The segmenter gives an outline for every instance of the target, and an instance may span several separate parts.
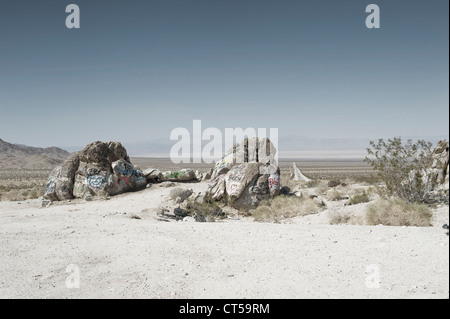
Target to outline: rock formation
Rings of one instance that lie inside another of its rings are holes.
[[[431,193],[432,197],[435,202],[440,202],[449,203],[449,144],[445,139],[438,142],[436,147],[433,153],[433,161],[430,172],[427,174],[431,174],[431,178],[436,180],[436,185]]]
[[[65,200],[75,198],[83,198],[91,196],[96,197],[103,197],[140,189],[145,187],[147,183],[146,178],[141,171],[131,164],[125,148],[118,142],[109,142],[105,143],[97,141],[88,145],[81,151],[73,154],[65,161],[54,169],[48,179],[46,192],[43,198],[53,200]]]
[[[433,161],[432,168],[437,176],[437,180],[439,184],[448,184],[449,180],[449,144],[446,140],[442,140],[438,142],[436,147],[433,153]]]
[[[241,142],[236,144],[223,156],[221,160],[216,163],[211,177],[213,179],[220,175],[225,174],[230,170],[230,168],[237,164],[250,163],[260,163],[265,165],[259,168],[266,171],[266,173],[271,173],[275,174],[278,169],[278,164],[276,158],[277,151],[270,139],[266,138],[259,139],[258,137],[250,138],[251,139],[246,138]]]
[[[225,155],[215,166],[213,173],[213,179],[206,192],[206,197],[215,201],[223,200],[233,207],[240,209],[247,210],[256,207],[261,200],[270,198],[279,194],[280,190],[280,170],[275,159],[276,150],[272,143],[267,138],[259,140],[257,137],[250,139],[246,139],[241,143],[237,144],[225,154]]]

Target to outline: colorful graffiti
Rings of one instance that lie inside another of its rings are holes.
[[[123,176],[130,176],[132,175],[134,171],[130,166],[130,165],[124,162],[119,162],[115,164],[114,170],[115,172]]]
[[[46,194],[49,194],[54,192],[55,190],[55,179],[49,179],[46,185]]]
[[[132,175],[138,177],[142,177],[146,178],[145,177],[142,171],[140,170],[133,170]]]
[[[87,177],[85,182],[88,186],[99,189],[100,188],[105,184],[105,177],[102,175],[93,175]]]
[[[128,187],[130,186],[130,182],[128,177],[120,177],[119,182],[120,187],[123,188]]]
[[[280,176],[277,174],[271,174],[268,179],[269,184],[269,188],[272,189],[279,189],[280,187]]]
[[[182,177],[183,176],[185,172],[183,171],[169,171],[171,172],[166,172],[165,174],[165,178],[168,179],[177,179]]]

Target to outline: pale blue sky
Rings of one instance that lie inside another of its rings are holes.
[[[315,139],[350,138],[371,138],[401,136],[447,136],[449,128],[449,7],[447,0],[418,1],[406,0],[343,1],[327,0],[237,0],[85,1],[46,1],[16,0],[0,4],[0,138],[9,142],[40,146],[60,146],[83,145],[95,140],[117,140],[126,143],[152,141],[168,141],[171,130],[177,127],[191,128],[193,119],[201,119],[204,127],[251,127],[278,127],[280,136],[302,136]],[[369,30],[365,26],[365,6],[370,3],[377,3],[381,10],[381,28]],[[65,28],[65,7],[70,3],[78,4],[81,11],[81,29]]]

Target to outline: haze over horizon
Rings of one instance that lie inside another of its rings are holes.
[[[154,143],[153,155],[176,143],[168,138],[173,128],[182,127],[192,130],[192,120],[201,119],[204,128],[279,128],[281,151],[301,151],[334,152],[365,149],[368,140],[398,136],[428,139],[448,138],[449,124],[449,1],[378,0],[370,2],[350,1],[224,0],[107,1],[102,3],[84,0],[74,1],[81,10],[81,29],[67,29],[65,7],[72,2],[19,0],[0,5],[0,138],[8,142],[39,147],[81,147],[93,141],[121,141],[132,153]],[[381,9],[381,29],[366,29],[365,6],[375,2]]]

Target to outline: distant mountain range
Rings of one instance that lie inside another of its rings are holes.
[[[52,169],[64,161],[70,154],[69,152],[57,147],[41,148],[9,143],[0,139],[0,169]]]

